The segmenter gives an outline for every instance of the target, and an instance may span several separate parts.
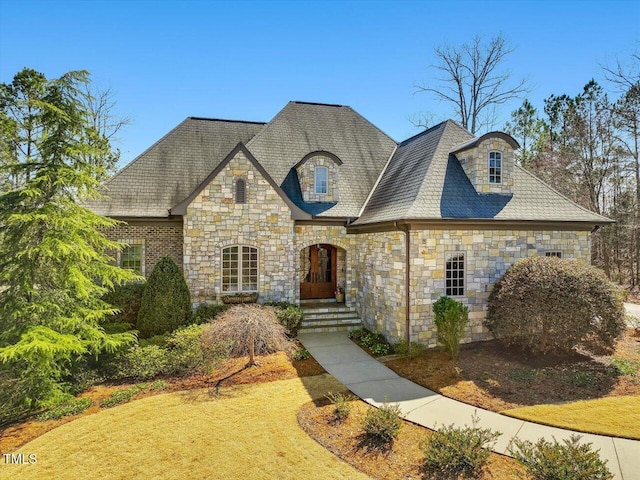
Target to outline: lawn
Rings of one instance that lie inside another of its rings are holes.
[[[385,361],[386,365],[400,375],[446,396],[496,412],[504,412],[516,416],[527,415],[530,420],[561,427],[596,433],[601,433],[638,439],[638,400],[640,396],[640,338],[630,328],[617,343],[615,352],[608,356],[593,356],[580,352],[558,357],[547,355],[526,355],[522,351],[504,348],[496,341],[474,343],[462,346],[459,360],[452,362],[440,348],[430,349],[416,359],[392,358]],[[606,428],[602,418],[606,419]],[[574,412],[580,409],[579,415]]]
[[[214,478],[237,479],[364,479],[368,477],[340,460],[309,437],[297,424],[296,411],[304,404],[340,386],[331,376],[324,375],[248,385],[223,387],[216,394],[214,389],[199,389],[152,396],[77,419],[50,431],[21,447],[17,452],[37,455],[37,463],[30,465],[0,465],[1,478],[40,479],[45,478],[68,479],[99,478],[119,479],[140,478],[185,479]]]

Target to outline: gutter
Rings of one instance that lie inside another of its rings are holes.
[[[396,229],[404,232],[405,236],[405,306],[405,340],[410,343],[410,237],[409,233],[410,229],[408,225],[404,224],[402,228],[397,221],[393,223]]]

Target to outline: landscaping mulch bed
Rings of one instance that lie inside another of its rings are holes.
[[[352,407],[350,416],[344,422],[335,422],[332,414],[334,406],[326,400],[306,403],[298,412],[298,423],[312,438],[344,461],[373,478],[381,480],[442,479],[438,474],[428,474],[423,470],[424,457],[419,448],[420,443],[431,434],[430,430],[405,421],[397,437],[388,448],[368,441],[362,432],[361,423],[368,409],[374,408],[359,400],[351,402]],[[523,470],[513,459],[492,453],[488,469],[478,479],[508,480],[522,478]]]
[[[602,398],[612,396],[640,395],[640,378],[636,375],[621,375],[611,364],[614,357],[640,363],[640,339],[632,329],[628,329],[624,337],[619,340],[612,356],[592,356],[578,352],[563,356],[537,355],[526,354],[520,350],[506,348],[496,341],[480,342],[462,346],[459,358],[455,363],[439,348],[429,349],[426,353],[415,359],[394,358],[386,360],[385,364],[400,375],[428,388],[460,401],[497,412],[525,406]]]
[[[233,358],[225,360],[220,367],[210,374],[199,374],[177,378],[166,378],[167,388],[163,390],[151,390],[142,392],[134,399],[175,391],[259,383],[318,375],[326,372],[313,358],[299,361],[291,361],[284,352],[256,358],[261,365],[255,367],[245,368],[249,358]],[[107,384],[94,386],[79,396],[92,398],[93,405],[82,413],[78,415],[67,416],[57,420],[50,420],[42,422],[32,419],[22,423],[10,426],[0,431],[0,453],[12,452],[22,445],[59,426],[81,417],[101,411],[100,402],[111,395],[114,391],[127,388],[133,384]]]

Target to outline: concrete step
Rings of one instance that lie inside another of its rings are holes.
[[[303,308],[302,310],[305,317],[320,316],[324,316],[341,315],[349,313],[356,313],[355,307],[335,307],[333,308],[317,308],[309,309]]]
[[[327,324],[329,325],[324,325],[320,327],[307,327],[299,330],[300,333],[323,333],[343,331],[349,331],[354,330],[361,327],[361,324],[355,325],[337,325]]]
[[[302,327],[306,327],[317,326],[328,324],[337,325],[345,324],[349,325],[362,323],[360,319],[357,315],[353,315],[349,316],[332,318],[310,319],[304,318],[301,324]]]
[[[306,305],[321,304],[333,304],[337,303],[336,299],[334,298],[328,298],[324,299],[308,299],[300,300],[300,302],[301,308],[305,306]]]

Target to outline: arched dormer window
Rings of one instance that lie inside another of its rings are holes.
[[[324,166],[315,166],[315,194],[327,194],[328,190],[328,168]]]
[[[235,183],[235,203],[239,204],[243,204],[247,202],[246,195],[246,181],[243,179],[237,179]]]
[[[489,177],[488,179],[490,184],[498,184],[502,183],[502,156],[501,152],[493,151],[489,153],[488,165]]]

